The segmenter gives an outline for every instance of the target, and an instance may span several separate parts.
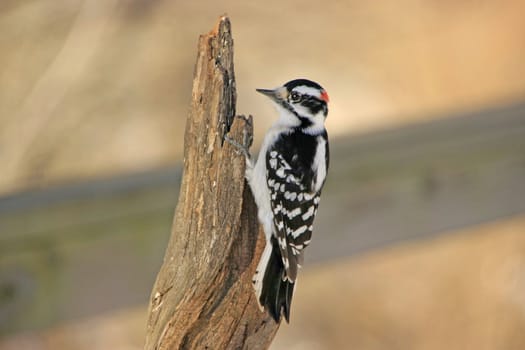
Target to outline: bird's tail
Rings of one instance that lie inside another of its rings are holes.
[[[276,237],[271,237],[270,242],[267,241],[266,246],[259,263],[253,281],[255,290],[261,309],[267,309],[270,314],[278,324],[280,320],[282,311],[287,322],[289,322],[290,309],[295,283],[290,281],[286,278],[286,274]]]

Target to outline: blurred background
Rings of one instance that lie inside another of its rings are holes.
[[[461,1],[411,0],[372,2],[356,1],[239,1],[56,0],[3,0],[0,4],[0,248],[0,349],[140,349],[143,345],[148,297],[164,252],[177,199],[185,119],[188,112],[198,36],[212,29],[221,13],[230,15],[233,29],[239,114],[253,114],[256,129],[255,150],[275,115],[270,103],[256,94],[254,88],[272,88],[294,78],[305,77],[317,81],[328,91],[331,101],[327,127],[332,140],[333,159],[314,238],[294,301],[290,325],[282,325],[271,349],[525,349],[525,81],[525,4],[521,1]]]

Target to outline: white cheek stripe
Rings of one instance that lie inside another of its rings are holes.
[[[293,91],[295,91],[301,94],[305,94],[313,96],[320,98],[320,91],[317,89],[311,87],[305,86],[299,86],[293,89]]]

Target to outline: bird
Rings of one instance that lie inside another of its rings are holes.
[[[258,218],[263,228],[266,239],[266,244],[252,281],[260,310],[267,310],[276,323],[280,323],[282,315],[289,324],[291,304],[298,275],[298,271],[303,265],[305,248],[309,245],[312,237],[314,219],[317,213],[322,189],[325,182],[329,165],[329,145],[325,122],[328,112],[329,94],[317,83],[307,79],[294,79],[274,89],[257,89],[255,90],[269,98],[278,111],[278,118],[266,133],[255,164],[248,155],[245,177],[253,194],[258,210]]]

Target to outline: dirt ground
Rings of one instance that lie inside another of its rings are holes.
[[[442,349],[519,350],[525,347],[525,250],[525,215],[445,234],[428,240],[409,242],[320,266],[306,266],[301,276],[300,287],[295,295],[290,325],[282,325],[272,346],[273,350],[288,349],[314,350],[319,349],[354,349],[367,350],[394,349],[435,350]],[[137,350],[143,347],[146,317],[146,305],[83,320],[78,320],[41,332],[20,334],[0,341],[0,350],[26,349],[43,350],[59,349],[70,350],[98,349]]]

